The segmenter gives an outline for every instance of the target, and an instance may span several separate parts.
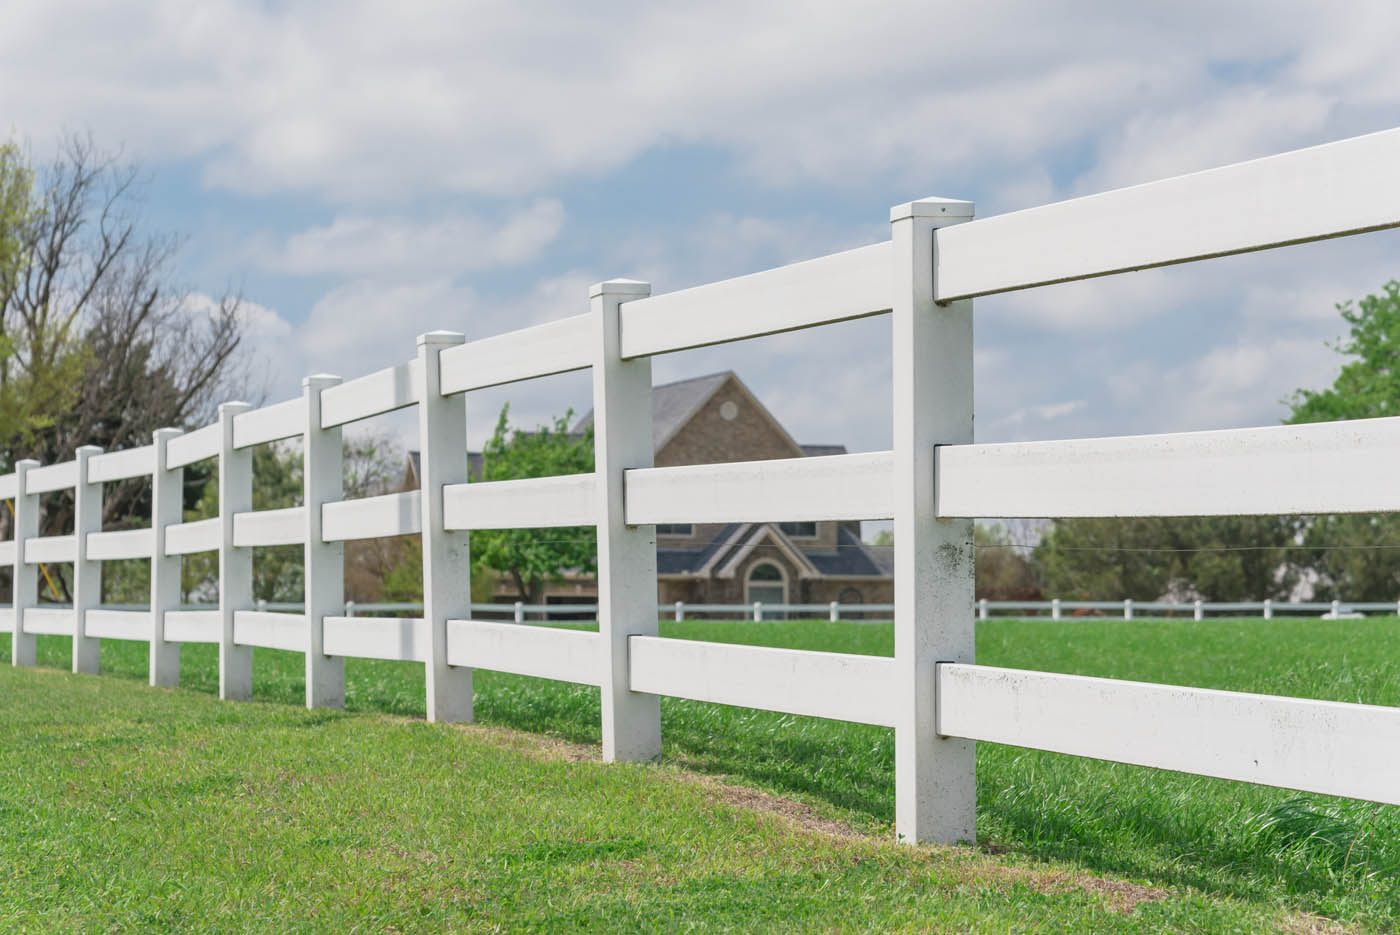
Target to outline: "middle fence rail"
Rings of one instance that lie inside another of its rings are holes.
[[[1370,512],[1399,510],[1400,419],[1168,435],[990,445],[973,443],[973,297],[1400,226],[1400,129],[978,221],[972,203],[931,197],[892,208],[890,241],[789,266],[653,297],[649,284],[615,279],[592,286],[588,313],[474,342],[449,331],[421,335],[413,358],[361,378],[308,377],[301,396],[261,408],[226,402],[216,423],[189,431],[163,429],[142,449],[105,453],[89,446],[56,466],[20,459],[0,481],[0,497],[15,501],[14,540],[0,544],[0,562],[12,565],[14,602],[0,617],[13,633],[13,663],[34,665],[36,634],[71,636],[75,671],[96,672],[100,638],[149,641],[151,684],[176,684],[182,643],[218,644],[220,697],[250,697],[254,646],[305,653],[308,707],[343,705],[347,655],[423,663],[429,720],[471,720],[474,667],[593,684],[601,690],[604,759],[651,760],[661,753],[660,695],[893,726],[897,834],[906,841],[975,841],[975,742],[1004,743],[1400,804],[1400,710],[976,666],[973,518]],[[652,463],[651,356],[883,313],[892,321],[893,447],[889,452],[657,469]],[[659,637],[654,523],[892,519],[895,533],[894,657],[890,658],[670,639]],[[596,465],[591,475],[468,484],[465,392],[585,368],[592,370]],[[587,525],[598,529],[597,632],[474,618],[469,592],[471,530]],[[344,500],[342,426],[412,405],[418,409],[422,491]],[[363,616],[344,604],[343,541],[421,532],[425,602],[411,617]],[[302,507],[254,512],[251,446],[300,437],[306,459]],[[306,552],[306,605],[260,609],[252,594],[252,549],[300,543]],[[103,484],[149,476],[154,487],[150,530],[102,531]],[[139,609],[100,606],[103,561],[150,559],[150,604]],[[179,494],[184,468],[205,460],[218,465],[219,516],[182,523]],[[217,552],[219,604],[210,610],[179,605],[180,555]],[[74,564],[72,606],[40,605],[36,569],[54,561]],[[42,494],[73,490],[76,525],[71,534],[39,536]]]

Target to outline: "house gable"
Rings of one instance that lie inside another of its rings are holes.
[[[739,378],[731,372],[726,374],[675,426],[669,437],[656,439],[655,465],[666,466],[804,457],[804,452],[764,405],[753,395]]]

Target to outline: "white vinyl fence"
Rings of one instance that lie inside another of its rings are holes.
[[[430,720],[471,720],[473,669],[495,669],[599,686],[606,760],[649,760],[659,755],[661,694],[894,727],[897,834],[912,842],[974,839],[974,742],[982,740],[1400,804],[1400,709],[1155,685],[976,666],[972,518],[1357,512],[1400,509],[1400,418],[1141,437],[986,445],[973,444],[973,307],[977,296],[1400,226],[1400,129],[1233,166],[977,221],[969,202],[931,198],[893,208],[889,242],[655,297],[647,284],[616,279],[592,287],[590,313],[472,343],[448,331],[420,336],[415,358],[362,378],[308,377],[301,397],[260,409],[227,402],[215,424],[185,433],[162,429],[149,447],[110,453],[83,447],[73,461],[47,467],[25,460],[0,481],[0,496],[16,498],[17,536],[0,553],[15,568],[14,662],[33,665],[35,633],[71,634],[75,669],[95,671],[99,638],[150,641],[152,683],[175,682],[182,642],[218,644],[221,698],[249,697],[253,646],[305,652],[308,706],[341,705],[347,655],[423,662]],[[894,446],[887,452],[735,464],[652,467],[651,356],[881,313],[892,316]],[[895,539],[895,656],[886,658],[658,638],[654,523],[893,519]],[[590,475],[467,484],[464,393],[474,389],[591,367],[597,472]],[[470,529],[586,525],[598,528],[598,632],[471,620],[468,582]],[[344,612],[342,541],[422,532],[425,605],[416,619],[347,617]],[[346,423],[416,404],[422,445],[421,491],[343,501],[340,430]],[[251,446],[300,436],[306,448],[304,508],[252,512]],[[307,603],[302,613],[257,611],[252,597],[251,548],[300,543],[305,546]],[[100,528],[102,484],[149,474],[155,483],[152,529],[104,533]],[[153,571],[149,610],[100,608],[101,561],[150,557]],[[203,551],[219,553],[219,609],[178,609],[178,555]],[[220,516],[184,524],[178,510],[182,467],[203,459],[218,459]],[[74,562],[76,596],[72,609],[36,607],[38,562]],[[75,534],[38,538],[40,493],[76,489]]]

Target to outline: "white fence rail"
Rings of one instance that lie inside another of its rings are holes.
[[[1395,510],[1400,502],[1393,471],[1400,435],[1397,420],[1086,441],[976,446],[972,433],[972,297],[1398,226],[1400,222],[1400,129],[1339,143],[974,222],[971,203],[933,198],[893,208],[889,242],[653,298],[648,284],[615,279],[593,287],[589,314],[474,342],[444,331],[421,336],[413,359],[357,379],[308,377],[301,397],[259,409],[228,402],[217,423],[186,432],[163,428],[145,448],[104,454],[88,446],[57,466],[20,460],[0,481],[0,496],[15,499],[15,537],[0,553],[13,568],[14,606],[0,616],[12,629],[14,664],[33,665],[35,634],[71,635],[75,670],[96,671],[99,638],[149,640],[152,684],[178,682],[181,642],[218,643],[221,698],[249,696],[253,645],[306,653],[308,706],[343,705],[346,655],[423,662],[430,720],[470,720],[473,668],[486,667],[600,686],[604,758],[648,760],[659,755],[661,694],[880,724],[895,728],[896,828],[905,840],[965,841],[975,837],[974,741],[999,742],[1395,803],[1400,724],[1397,710],[976,667],[972,517],[1197,515]],[[789,462],[653,469],[650,355],[889,312],[893,331],[893,450]],[[893,518],[896,532],[893,659],[660,639],[657,634],[655,522]],[[586,367],[593,371],[596,467],[594,475],[467,485],[463,392]],[[472,619],[468,597],[469,529],[546,526],[558,522],[598,527],[597,633]],[[340,425],[409,406],[419,407],[422,493],[343,501]],[[340,541],[422,532],[425,603],[416,618],[367,618],[344,611]],[[306,449],[304,508],[254,513],[250,445],[300,436]],[[257,607],[252,595],[251,548],[295,542],[305,547],[307,604],[289,611]],[[102,484],[150,474],[154,491],[151,529],[140,534],[101,530]],[[102,561],[144,555],[153,562],[149,609],[100,608]],[[179,555],[217,550],[220,603],[215,611],[179,607]],[[185,524],[178,505],[183,466],[218,459],[220,516]],[[38,606],[38,563],[74,563],[73,607]],[[75,490],[75,531],[39,537],[40,495]]]

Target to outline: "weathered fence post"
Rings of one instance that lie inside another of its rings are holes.
[[[251,511],[253,474],[250,448],[238,449],[234,447],[234,418],[252,408],[248,403],[230,402],[218,406],[221,443],[218,459],[219,522],[221,533],[219,551],[219,606],[221,621],[219,656],[219,698],[229,700],[246,700],[252,697],[252,647],[235,644],[235,614],[251,609],[253,601],[252,578],[252,549],[234,546],[235,513]]]
[[[343,452],[341,427],[322,428],[321,397],[323,389],[342,383],[339,376],[320,374],[303,378],[303,394],[305,407],[303,483],[303,499],[305,519],[304,574],[304,611],[307,629],[305,661],[305,703],[308,708],[332,707],[343,708],[345,703],[345,659],[324,654],[324,617],[338,615],[344,606],[344,542],[324,542],[322,536],[322,505],[343,499]]]
[[[606,761],[654,759],[660,755],[660,697],[629,690],[628,641],[631,636],[655,636],[659,631],[657,607],[657,571],[654,526],[628,526],[625,521],[623,475],[626,470],[653,466],[651,363],[648,357],[626,360],[621,357],[620,307],[624,302],[650,295],[650,284],[626,280],[612,280],[591,286],[590,305],[594,323],[593,387],[595,468],[599,486],[597,534],[598,621],[604,656],[601,687],[603,756]]]
[[[38,535],[40,514],[39,496],[28,492],[27,473],[40,465],[37,460],[24,459],[15,463],[16,485],[14,524],[15,562],[12,574],[12,602],[14,621],[12,644],[12,664],[16,666],[32,666],[36,664],[36,637],[25,631],[24,623],[25,611],[38,603],[38,567],[26,559],[26,540]]]
[[[470,667],[450,666],[447,661],[447,620],[470,618],[470,567],[469,534],[465,531],[447,531],[444,527],[443,485],[468,482],[465,394],[441,395],[440,351],[466,342],[461,333],[440,331],[419,335],[417,377],[420,453],[420,492],[423,563],[424,619],[430,634],[430,657],[425,667],[427,717],[429,721],[468,722],[473,719],[473,673]]]
[[[893,260],[892,268],[893,384],[895,663],[900,687],[895,736],[896,832],[903,841],[952,843],[975,840],[975,743],[938,736],[935,682],[938,662],[974,663],[974,554],[972,521],[937,519],[933,494],[935,445],[973,442],[973,328],[971,300],[939,305],[934,302],[935,229],[972,218],[972,203],[930,198],[891,209]]]
[[[1061,603],[1060,599],[1056,598],[1051,601],[1052,620],[1061,620],[1062,614]]]
[[[149,648],[148,679],[152,686],[177,686],[180,678],[181,643],[165,640],[165,615],[180,605],[182,556],[166,554],[166,528],[183,521],[183,468],[168,469],[167,445],[170,439],[181,434],[178,428],[161,428],[153,432],[154,467],[152,477],[152,549],[150,583],[150,601],[152,624],[152,636]]]
[[[103,452],[99,446],[85,445],[76,449],[75,458],[77,474],[74,497],[73,634],[71,663],[73,673],[98,673],[100,666],[100,639],[87,636],[87,611],[100,605],[102,584],[102,562],[88,559],[87,537],[89,533],[101,531],[103,485],[90,483],[88,473],[90,457]]]

